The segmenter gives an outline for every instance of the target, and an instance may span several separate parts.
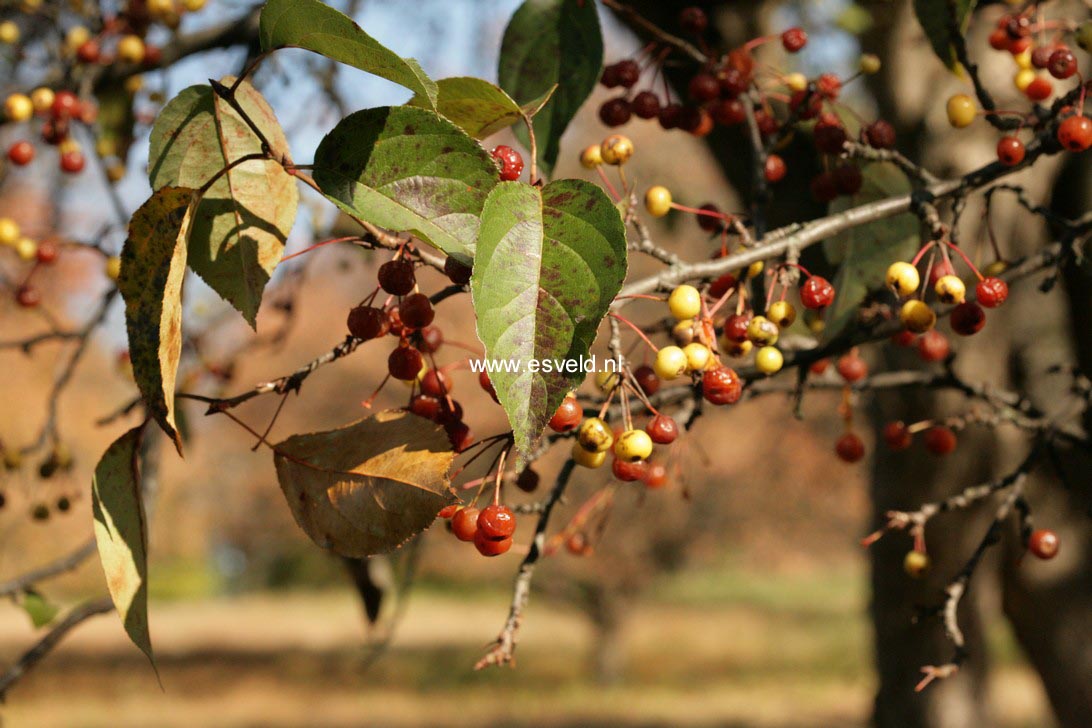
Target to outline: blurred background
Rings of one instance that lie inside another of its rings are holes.
[[[1061,492],[1047,476],[1030,491],[1068,547],[1055,563],[1017,566],[992,554],[966,600],[974,660],[961,675],[918,697],[911,692],[921,665],[948,659],[939,623],[913,621],[914,606],[931,603],[980,538],[985,521],[965,514],[945,518],[930,541],[938,576],[914,583],[899,568],[910,539],[896,533],[868,555],[857,543],[890,507],[909,507],[952,493],[1022,458],[1024,439],[1003,430],[970,435],[959,456],[939,464],[916,452],[849,467],[834,456],[839,393],[809,393],[798,421],[788,400],[767,397],[708,414],[670,451],[668,484],[660,490],[623,489],[590,555],[559,552],[542,562],[526,616],[515,670],[471,670],[506,616],[519,550],[488,561],[436,525],[409,548],[369,568],[386,595],[372,626],[343,564],[317,549],[294,524],[275,480],[271,457],[227,419],[207,418],[194,403],[181,404],[190,436],[185,462],[163,450],[150,529],[151,630],[162,686],[112,614],[84,624],[10,693],[2,715],[12,725],[134,726],[229,725],[693,725],[802,726],[881,725],[1074,725],[1051,710],[1082,695],[1044,687],[1042,641],[1053,644],[1075,682],[1088,662],[1066,658],[1064,641],[1089,645],[1086,491]],[[966,84],[937,63],[906,2],[703,2],[725,47],[799,24],[811,40],[800,57],[768,56],[784,70],[851,74],[863,49],[884,57],[881,76],[848,85],[845,102],[866,118],[887,117],[899,130],[899,148],[940,175],[957,175],[991,160],[997,137],[984,127],[953,141],[940,100]],[[344,313],[372,289],[381,257],[332,245],[291,261],[271,281],[255,340],[243,321],[195,278],[187,283],[186,330],[199,333],[184,389],[209,395],[232,394],[291,371],[342,340]],[[8,578],[76,549],[92,537],[88,485],[98,455],[134,418],[96,426],[136,394],[124,360],[124,323],[119,301],[59,401],[60,434],[75,458],[72,470],[43,481],[31,465],[1,476],[0,575]],[[499,41],[516,0],[364,0],[335,4],[399,54],[417,57],[432,78],[472,74],[495,81]],[[962,375],[1026,389],[1048,402],[1059,386],[1043,373],[1054,363],[1088,360],[1074,332],[1089,282],[1079,276],[1047,297],[1030,280],[1000,324],[958,355]],[[296,50],[267,61],[253,79],[277,111],[298,161],[308,160],[321,137],[348,111],[406,100],[398,87]],[[682,203],[740,210],[748,205],[746,141],[731,129],[701,139],[636,120],[625,128],[638,150],[627,170],[640,186],[665,183]],[[0,216],[14,217],[31,236],[88,239],[113,220],[101,161],[93,158],[82,175],[63,178],[45,164],[0,173]],[[361,405],[379,384],[387,349],[374,341],[356,355],[316,373],[285,406],[271,437],[334,427],[367,414]],[[147,197],[147,132],[159,104],[187,86],[240,71],[253,48],[244,44],[201,52],[147,75],[134,103],[137,124],[116,198],[129,213]],[[71,350],[52,342],[32,352],[0,348],[0,441],[33,441],[45,415],[48,392]],[[77,328],[107,285],[99,254],[67,249],[56,267],[41,280],[43,306],[62,328]],[[1049,158],[1018,176],[1037,200],[1088,207],[1088,162]],[[773,225],[821,213],[805,192],[815,152],[795,143],[785,153],[792,171],[770,215]],[[600,87],[569,129],[557,175],[595,178],[577,164],[578,151],[607,134],[595,110],[614,94]],[[467,371],[454,372],[455,392],[478,436],[503,431],[504,418]],[[102,570],[95,559],[39,588],[49,602],[63,607],[102,592]],[[448,364],[468,355],[451,342],[477,347],[468,301],[455,297],[436,311],[447,342],[438,359]],[[1048,239],[1041,224],[999,204],[993,215],[1006,251],[1015,257]],[[306,195],[287,252],[299,251],[340,224],[330,206]],[[656,225],[658,242],[688,258],[706,258],[714,249],[692,218]],[[959,408],[957,399],[891,395],[865,407],[875,421]],[[0,658],[10,663],[37,637],[24,608],[0,604]],[[211,0],[205,9],[182,17],[180,37],[248,18],[248,3]],[[25,339],[49,323],[22,311],[6,295],[0,298],[2,340]],[[602,11],[607,63],[635,54],[644,43],[611,15]],[[584,470],[555,521],[562,526],[608,476]],[[1005,108],[1013,63],[979,53]],[[970,30],[972,47],[980,50],[1002,9],[983,2]],[[263,397],[238,412],[259,429],[272,417],[279,401]],[[1002,588],[1036,595],[1037,614],[1017,620]],[[11,87],[31,88],[34,59],[8,59]],[[635,2],[669,29],[683,3]],[[923,366],[897,352],[871,353],[875,366]],[[400,406],[406,394],[397,383],[380,394],[378,406]],[[444,279],[430,270],[420,275],[422,291],[438,290]],[[546,482],[562,460],[553,452],[538,468]],[[20,263],[5,250],[0,257],[9,282]],[[966,240],[981,234],[977,214],[967,214]],[[3,147],[25,132],[8,125],[0,130]],[[119,251],[123,234],[110,232],[99,243]],[[631,276],[654,270],[647,260],[634,260]],[[1081,461],[1071,471],[1084,483],[1092,471]],[[176,40],[162,28],[164,48]]]

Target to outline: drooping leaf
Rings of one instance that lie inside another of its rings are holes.
[[[952,44],[953,18],[952,13],[954,9],[955,25],[960,33],[965,33],[973,10],[978,0],[914,0],[913,5],[917,19],[937,56],[951,69],[956,70],[958,63]]]
[[[520,372],[497,371],[490,374],[499,399],[508,416],[519,453],[528,453],[566,393],[584,379],[584,371],[555,371],[572,365],[553,366],[553,361],[576,360],[587,356],[600,322],[625,278],[627,262],[625,232],[619,212],[600,187],[581,180],[558,180],[541,189],[521,183],[502,183],[493,190],[484,208],[471,284],[478,334],[490,359],[520,361]],[[532,371],[532,361],[543,363],[542,371]]]
[[[595,87],[602,67],[603,45],[595,3],[590,0],[526,0],[512,17],[504,33],[499,62],[499,85],[518,103],[527,104],[558,86],[552,98],[534,119],[533,126],[537,141],[539,163],[544,173],[549,174],[558,159],[562,135],[580,107]],[[525,130],[517,126],[516,133],[526,145],[528,138]]]
[[[182,292],[187,256],[187,240],[194,208],[197,198],[194,189],[180,187],[164,187],[157,191],[134,213],[129,226],[129,234],[122,251],[118,287],[125,302],[125,314],[130,356],[134,377],[149,413],[171,438],[181,454],[181,441],[175,421],[175,384],[182,343]]]
[[[829,341],[851,325],[859,307],[869,292],[883,287],[887,268],[892,262],[911,258],[920,244],[920,227],[918,219],[912,214],[906,213],[894,217],[857,226],[824,241],[823,246],[827,260],[840,265],[834,284],[836,291],[835,301],[825,316],[824,340]],[[863,184],[860,192],[851,198],[840,197],[831,204],[830,212],[834,214],[870,202],[908,193],[911,188],[904,174],[890,163],[874,163],[863,169]]]
[[[92,483],[92,507],[95,537],[109,592],[128,636],[154,664],[148,621],[147,598],[147,536],[138,462],[142,426],[138,426],[118,438],[105,452],[96,467]]]
[[[476,139],[483,139],[523,119],[524,109],[500,88],[484,80],[472,77],[443,78],[437,82],[438,93],[435,110]],[[429,108],[429,101],[419,94],[408,102],[411,106]]]
[[[36,591],[28,589],[22,596],[20,604],[30,619],[34,629],[38,629],[52,623],[60,611],[58,607]]]
[[[427,527],[445,505],[453,501],[447,474],[455,455],[444,431],[429,421],[402,410],[390,410],[335,430],[293,436],[274,446],[277,477],[297,523],[317,545],[346,557],[360,557],[391,551]]]
[[[285,241],[294,223],[299,201],[297,182],[275,160],[257,159],[240,164],[222,175],[204,195],[194,215],[188,262],[191,268],[255,327],[264,287],[283,254]],[[170,185],[200,188],[235,160],[262,152],[262,144],[239,114],[207,84],[186,88],[160,111],[152,131],[148,176],[154,190]],[[287,151],[286,137],[268,103],[254,87],[244,81],[235,91],[236,100],[267,139],[276,154]],[[235,79],[227,76],[221,82],[229,86]]]
[[[436,103],[436,84],[428,77],[415,59],[401,57],[375,40],[349,17],[318,0],[269,0],[261,11],[259,33],[262,49],[266,51],[283,47],[296,47],[306,49],[396,83],[428,99],[433,108]]]
[[[477,142],[452,123],[430,110],[403,106],[368,109],[356,112],[343,119],[321,142],[315,154],[314,179],[327,196],[346,211],[390,230],[411,232],[450,255],[468,263],[472,257],[482,207],[489,192],[499,180],[496,164]]]

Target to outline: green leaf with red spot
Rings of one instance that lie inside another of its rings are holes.
[[[118,287],[125,302],[125,316],[133,374],[148,412],[172,439],[180,454],[182,445],[175,421],[175,383],[182,345],[182,291],[187,259],[187,242],[194,208],[198,200],[195,190],[182,187],[165,187],[155,192],[134,214],[129,224],[129,234],[122,251]]]
[[[567,370],[573,365],[555,364],[587,357],[601,321],[626,276],[627,255],[624,225],[618,210],[600,187],[581,180],[559,180],[540,188],[520,183],[502,183],[493,190],[483,209],[471,284],[478,333],[489,359],[519,361],[520,372],[493,371],[490,376],[514,433],[519,453],[528,454],[566,393],[585,379],[585,372]]]
[[[500,54],[498,78],[500,86],[519,104],[528,104],[548,93],[556,85],[556,91],[542,110],[534,117],[533,126],[537,142],[539,166],[546,175],[552,170],[559,156],[561,137],[580,107],[595,88],[602,67],[603,43],[595,2],[591,0],[526,0],[514,14],[505,30]],[[524,128],[516,127],[516,135],[527,145],[529,136]]]
[[[450,121],[427,109],[402,106],[374,108],[356,112],[343,119],[321,142],[315,154],[314,179],[325,195],[345,211],[384,228],[413,234],[467,264],[471,260],[483,204],[489,192],[500,181],[496,164],[476,141]]]

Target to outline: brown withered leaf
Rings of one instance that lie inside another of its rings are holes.
[[[440,509],[454,501],[447,474],[455,455],[443,430],[427,420],[401,410],[389,410],[335,430],[293,436],[274,446],[277,477],[296,521],[317,545],[344,556],[359,557],[391,551],[424,529],[435,519]]]

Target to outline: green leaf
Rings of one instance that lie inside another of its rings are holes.
[[[978,0],[914,0],[913,5],[917,19],[937,56],[952,70],[957,70],[958,64],[952,44],[952,13],[954,8],[956,25],[961,33],[965,33],[973,10]]]
[[[393,550],[430,525],[443,507],[454,501],[447,474],[455,456],[445,432],[430,421],[401,410],[388,410],[336,430],[293,436],[274,446],[274,459],[278,480],[297,523],[317,545],[347,557],[361,557]]]
[[[869,292],[884,287],[887,267],[894,261],[911,259],[920,245],[920,223],[912,213],[905,213],[894,217],[857,226],[825,241],[823,245],[827,260],[840,266],[834,282],[837,297],[825,316],[824,340],[829,341],[853,324],[859,307]],[[860,192],[851,198],[840,197],[831,204],[829,213],[834,214],[850,208],[909,192],[911,187],[904,174],[891,163],[872,163],[863,170],[863,184]]]
[[[520,183],[501,183],[491,194],[484,207],[471,283],[478,334],[491,360],[520,360],[520,372],[496,372],[489,374],[513,429],[517,451],[527,455],[566,393],[584,379],[585,372],[532,371],[530,361],[578,360],[587,356],[601,320],[625,278],[627,262],[625,231],[620,214],[600,187],[581,180],[559,180],[540,188]]]
[[[96,98],[98,105],[98,114],[95,127],[97,133],[96,148],[102,156],[113,156],[125,161],[133,141],[135,118],[133,110],[133,97],[124,87],[124,82],[119,81],[110,83],[96,90]]]
[[[56,605],[49,601],[42,595],[34,590],[29,589],[23,593],[20,604],[30,619],[34,629],[39,629],[53,622],[60,610]]]
[[[125,314],[130,356],[134,377],[149,413],[173,440],[180,454],[182,445],[175,421],[175,384],[182,343],[182,292],[187,256],[187,240],[197,196],[193,188],[165,187],[156,192],[134,213],[129,226],[129,234],[122,251],[118,287],[125,302]]]
[[[430,106],[435,107],[437,95],[436,85],[425,73],[416,60],[403,58],[381,44],[361,29],[351,18],[317,0],[269,0],[261,11],[259,32],[262,49],[268,51],[283,47],[298,47],[320,54],[338,62],[357,68],[405,87],[429,100]]]
[[[345,211],[387,229],[410,232],[466,264],[471,260],[482,208],[487,194],[499,181],[497,166],[479,144],[455,125],[430,110],[402,106],[369,109],[353,113],[341,121],[321,142],[315,154],[314,179],[324,193]]]
[[[521,120],[525,112],[508,94],[498,87],[484,80],[472,77],[443,78],[437,82],[438,94],[435,109],[443,116],[458,126],[475,139],[483,139]],[[411,106],[429,108],[429,101],[417,94],[407,104]]]
[[[92,504],[95,536],[109,591],[117,611],[130,638],[147,656],[154,665],[148,622],[147,599],[147,537],[138,463],[142,426],[138,426],[118,438],[105,452],[96,467],[92,484]]]
[[[526,0],[512,17],[504,33],[499,62],[499,85],[520,104],[527,104],[547,93],[556,85],[557,89],[549,103],[534,119],[533,126],[537,142],[539,166],[546,175],[552,170],[559,156],[561,136],[597,83],[603,60],[603,44],[595,3],[591,0]],[[516,133],[526,145],[528,139],[525,129],[517,128]]]
[[[295,221],[299,197],[296,180],[275,161],[266,159],[247,161],[222,174],[204,195],[194,215],[189,247],[189,266],[254,327],[264,288],[282,256],[286,239]],[[149,175],[153,190],[168,186],[200,188],[235,160],[262,152],[262,144],[237,112],[207,85],[188,87],[168,103],[157,118],[151,136]],[[267,101],[248,83],[242,82],[234,93],[237,101],[278,154],[287,151],[286,137]],[[221,83],[230,86],[236,79],[226,76]]]

